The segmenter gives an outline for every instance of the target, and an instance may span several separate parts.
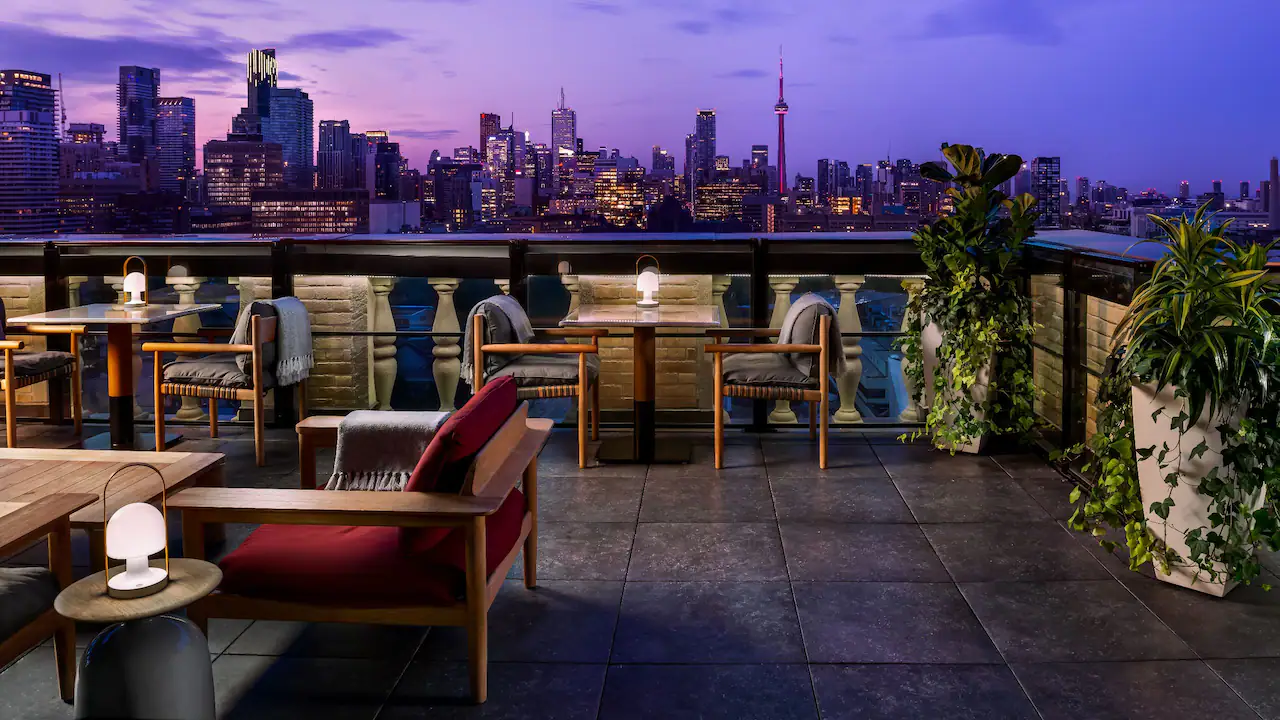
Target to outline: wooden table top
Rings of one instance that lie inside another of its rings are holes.
[[[107,594],[104,572],[100,571],[84,578],[67,587],[55,599],[54,607],[59,614],[75,621],[100,624],[122,622],[161,615],[186,606],[212,592],[222,580],[221,570],[215,565],[205,561],[186,558],[171,558],[169,562],[169,582],[163,589],[152,595],[131,599],[115,599]]]
[[[126,451],[20,448],[10,449],[0,448],[0,503],[31,502],[55,493],[88,493],[98,497],[95,502],[71,514],[72,527],[102,530],[103,518],[102,492],[107,481],[116,470],[130,463],[148,463],[160,469],[168,495],[195,484],[210,473],[221,472],[224,455],[217,453]],[[107,509],[112,512],[125,504],[158,500],[160,495],[159,483],[154,473],[145,468],[131,468],[111,483]]]
[[[184,316],[217,309],[222,306],[215,304],[150,304],[138,306],[100,303],[33,314],[8,319],[7,323],[20,325],[31,324],[114,324],[145,325]]]
[[[717,328],[721,326],[718,307],[710,305],[660,305],[655,308],[642,308],[632,304],[613,305],[582,305],[559,323],[566,327],[670,327]]]

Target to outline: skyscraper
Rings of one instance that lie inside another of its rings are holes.
[[[835,162],[834,173],[834,179],[833,196],[850,196],[852,189],[850,170],[850,165],[845,161],[839,160]]]
[[[247,113],[260,119],[270,114],[271,91],[278,86],[278,66],[274,47],[259,50],[254,48],[247,55]],[[256,132],[251,129],[245,132]]]
[[[314,186],[314,143],[313,104],[307,93],[299,89],[269,88],[269,110],[261,119],[262,138],[266,142],[281,145],[285,187],[311,190]]]
[[[563,88],[561,89],[559,106],[552,112],[551,148],[554,150],[565,149],[576,153],[577,145],[576,111],[566,106]]]
[[[157,138],[159,165],[159,190],[176,194],[183,198],[187,197],[195,177],[196,144],[195,139],[195,116],[194,99],[186,97],[162,97],[157,100]]]
[[[652,172],[657,173],[667,171],[674,171],[675,167],[675,160],[668,151],[656,145],[652,149]]]
[[[480,140],[479,144],[480,158],[482,164],[487,162],[487,151],[488,139],[500,130],[500,115],[491,113],[481,113],[480,116],[479,126]]]
[[[54,114],[55,96],[49,75],[22,70],[0,70],[0,234],[40,234],[56,232],[58,225],[58,132]]]
[[[834,163],[829,159],[819,159],[817,163],[816,185],[817,201],[820,203],[826,203],[833,194],[834,178]]]
[[[758,144],[751,147],[751,163],[750,167],[754,170],[761,171],[768,167],[769,163],[769,154],[768,145]]]
[[[204,147],[203,166],[209,205],[226,208],[250,208],[253,190],[281,188],[283,181],[283,163],[281,149],[278,144],[251,139],[240,139],[233,135],[233,139],[208,141]]]
[[[873,165],[869,163],[864,163],[857,166],[855,170],[854,185],[855,192],[862,200],[862,207],[869,213],[871,209],[874,189],[874,181],[875,169]]]
[[[118,114],[119,151],[123,159],[139,164],[155,160],[157,143],[157,107],[160,85],[160,69],[135,66],[120,66],[117,97]]]
[[[786,166],[785,125],[785,117],[789,111],[789,107],[784,99],[783,60],[780,47],[779,70],[779,88],[778,99],[775,105],[774,110],[778,120],[778,163],[779,194],[786,194],[786,179],[787,175]]]
[[[685,136],[685,150],[683,172],[685,184],[685,191],[690,201],[693,200],[697,162],[697,140],[696,135],[691,133]]]
[[[1240,191],[1239,200],[1245,200],[1249,199],[1250,195],[1250,185],[1249,181],[1240,181]]]
[[[1183,200],[1189,199],[1190,195],[1190,183],[1186,180],[1181,181],[1179,186],[1178,197]]]
[[[1090,185],[1089,178],[1085,176],[1076,176],[1076,194],[1075,205],[1083,211],[1088,211],[1090,204]]]
[[[378,200],[395,201],[402,200],[400,192],[401,156],[399,143],[391,142],[378,142],[374,150],[373,197]]]
[[[1222,194],[1222,180],[1214,180],[1212,183],[1212,192],[1216,195]]]
[[[696,150],[695,154],[697,182],[704,182],[713,176],[715,167],[716,147],[716,114],[714,109],[706,110],[699,109],[697,113],[695,128]]]
[[[1031,192],[1037,202],[1036,208],[1039,213],[1036,225],[1041,228],[1060,228],[1062,221],[1060,199],[1060,157],[1035,157],[1030,164]]]
[[[1013,196],[1019,196],[1032,192],[1032,177],[1030,167],[1028,163],[1024,162],[1021,168],[1013,179]]]
[[[356,188],[352,152],[352,140],[349,121],[324,120],[319,123],[319,141],[317,153],[317,187],[322,190],[336,190]]]
[[[100,146],[104,144],[105,136],[105,126],[98,123],[71,123],[67,133],[67,142],[74,144],[87,144]]]

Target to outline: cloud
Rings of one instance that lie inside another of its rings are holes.
[[[832,44],[848,46],[856,46],[859,42],[854,36],[846,34],[832,34],[827,37],[827,42]]]
[[[453,129],[425,130],[400,129],[388,131],[393,138],[406,138],[418,140],[440,140],[450,138],[459,134],[459,130]]]
[[[283,71],[278,71],[278,80],[288,82],[302,82],[306,80],[303,77],[294,73]]]
[[[32,25],[0,22],[0,47],[21,66],[34,71],[51,73],[62,72],[85,82],[114,82],[118,77],[118,66],[137,65],[162,68],[162,77],[213,76],[238,76],[240,72],[239,54],[250,43],[223,35],[215,30],[201,30],[190,35],[148,34],[144,36],[110,36],[91,38],[57,34]]]
[[[756,68],[744,68],[718,74],[714,77],[721,79],[757,79],[767,77],[771,74],[766,71]]]
[[[367,27],[309,33],[292,36],[284,45],[292,50],[311,50],[337,52],[345,52],[351,50],[382,47],[408,39],[404,34],[384,28],[367,28]]]
[[[1066,36],[1051,8],[1058,8],[1049,0],[960,0],[949,7],[934,11],[924,19],[923,37],[935,39],[953,39],[967,37],[1001,37],[1019,44],[1035,46],[1051,46],[1060,44]]]
[[[704,36],[710,33],[711,25],[708,21],[692,20],[685,20],[674,23],[673,27],[679,31],[688,34],[698,36]]]
[[[573,4],[580,10],[614,16],[624,15],[625,11],[621,6],[601,0],[578,0]]]

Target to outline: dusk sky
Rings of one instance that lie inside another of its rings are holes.
[[[161,68],[163,95],[188,95],[196,99],[198,142],[225,135],[232,117],[245,102],[244,55],[252,47],[276,47],[283,87],[302,87],[315,102],[315,119],[349,119],[354,130],[388,129],[414,167],[424,167],[431,150],[478,144],[478,113],[495,112],[531,133],[533,141],[549,142],[551,113],[563,85],[587,147],[617,147],[648,165],[651,146],[658,143],[680,157],[698,107],[718,110],[718,151],[739,164],[754,143],[767,143],[775,154],[777,46],[786,46],[789,172],[813,175],[820,156],[867,163],[885,156],[934,159],[941,141],[980,144],[990,151],[1062,156],[1063,177],[1085,175],[1137,190],[1152,186],[1171,194],[1183,178],[1199,193],[1221,178],[1230,197],[1246,179],[1255,187],[1280,147],[1280,85],[1273,70],[1280,5],[1274,0],[816,0],[801,2],[740,0],[3,0],[6,22],[0,22],[0,67],[63,74],[70,122],[100,122],[116,135],[115,82],[121,63]]]

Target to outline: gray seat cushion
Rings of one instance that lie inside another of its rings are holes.
[[[510,376],[515,378],[519,387],[527,387],[574,384],[578,381],[578,354],[566,354],[564,355],[522,355],[490,375],[489,379]],[[588,382],[595,383],[599,375],[600,365],[599,356],[589,353],[586,357]]]
[[[725,355],[723,362],[724,383],[735,385],[778,386],[817,388],[818,384],[789,362],[785,354],[779,353],[739,353]]]
[[[14,353],[14,367],[15,375],[19,377],[35,375],[72,365],[74,359],[71,353],[55,351],[42,351],[44,352]],[[3,366],[0,364],[0,376],[3,376]]]
[[[249,389],[253,387],[252,376],[242,371],[233,356],[228,354],[223,356],[212,356],[204,358],[178,360],[165,365],[163,371],[164,382],[171,383]],[[274,386],[274,376],[264,368],[262,376],[265,389]]]
[[[59,590],[56,578],[48,569],[37,567],[0,568],[0,642],[10,637],[51,608]]]

